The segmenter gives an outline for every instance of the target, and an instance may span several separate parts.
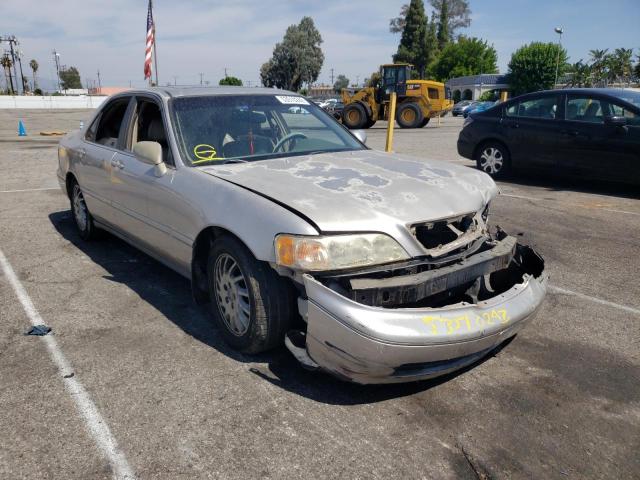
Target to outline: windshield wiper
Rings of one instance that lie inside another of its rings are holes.
[[[233,159],[229,159],[223,162],[222,164],[237,163],[245,163],[249,162],[249,160],[238,158],[231,158]]]

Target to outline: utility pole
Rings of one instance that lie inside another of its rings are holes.
[[[225,67],[224,70],[224,75],[226,79],[228,75],[227,74],[227,67]]]
[[[52,53],[53,54],[56,67],[57,81],[58,87],[58,91],[61,91],[60,71],[60,67],[59,62],[60,56],[58,52],[54,49]]]
[[[203,83],[203,75],[204,75],[203,73],[199,73],[200,79],[200,84],[202,87]]]
[[[554,84],[553,88],[555,89],[557,85],[558,75],[559,64],[559,60],[561,48],[561,40],[563,32],[563,28],[561,27],[557,27],[554,29],[555,33],[559,34],[558,47],[557,57],[556,68]]]
[[[22,66],[21,61],[21,57],[23,56],[23,52],[19,49],[16,49],[16,57],[17,55],[20,71],[20,82],[22,90],[22,93],[24,96],[25,92],[25,78],[23,74]],[[18,45],[18,43],[16,40],[16,45]]]
[[[99,94],[103,93],[101,91],[101,82],[99,69],[98,68],[97,73],[98,88]]]
[[[178,85],[177,84],[177,76],[173,76],[174,80],[174,86]]]
[[[14,78],[16,79],[16,92],[19,93],[20,89],[18,88],[18,78],[16,64],[16,60],[14,48],[14,43],[16,43],[16,39],[15,36],[11,36],[6,40],[9,42],[10,46],[10,51],[13,63],[14,73]],[[21,80],[20,83],[22,83]],[[24,86],[23,89],[24,91]]]
[[[334,85],[334,70],[335,69],[331,68],[331,85]]]

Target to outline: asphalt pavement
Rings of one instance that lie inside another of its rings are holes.
[[[188,281],[109,234],[98,242],[84,243],[75,232],[68,201],[56,184],[56,138],[39,136],[40,130],[70,130],[92,114],[88,111],[0,110],[0,317],[0,478],[100,479],[128,475],[141,479],[245,478],[482,479],[638,479],[640,459],[640,192],[632,188],[548,177],[514,177],[500,183],[502,195],[492,204],[491,221],[537,248],[547,261],[551,290],[537,319],[495,354],[461,372],[434,381],[388,386],[357,386],[302,369],[284,348],[257,356],[242,355],[228,348],[209,321],[206,308],[193,305]],[[395,151],[474,167],[456,154],[455,142],[463,120],[449,116],[420,130],[395,130]],[[52,327],[53,343],[44,337],[24,336],[35,318]],[[368,131],[370,147],[383,149],[385,126],[380,123]],[[17,119],[23,119],[29,136],[17,138]]]

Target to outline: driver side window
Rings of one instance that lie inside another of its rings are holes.
[[[137,142],[146,141],[151,141],[159,143],[162,148],[164,162],[169,165],[174,165],[174,161],[164,123],[161,110],[158,104],[153,101],[145,99],[138,99],[135,113],[131,129],[131,139],[130,144],[132,149]]]

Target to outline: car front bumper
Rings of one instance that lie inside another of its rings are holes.
[[[385,308],[368,306],[356,302],[327,287],[310,275],[303,275],[307,299],[299,299],[299,312],[307,320],[306,349],[309,357],[322,369],[340,378],[362,384],[406,382],[431,378],[449,373],[477,361],[494,348],[521,330],[535,315],[545,297],[547,280],[543,273],[537,277],[526,273],[521,282],[495,297],[473,304],[460,303],[440,308]]]
[[[462,130],[457,141],[457,150],[459,155],[469,159],[473,159],[475,144],[467,133]]]

